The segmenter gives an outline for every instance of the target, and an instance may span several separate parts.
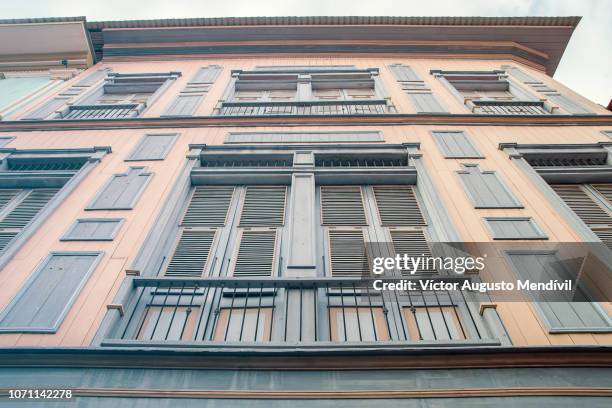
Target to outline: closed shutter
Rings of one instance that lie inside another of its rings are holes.
[[[593,184],[592,186],[599,194],[605,198],[610,206],[612,206],[612,184]]]
[[[41,120],[45,119],[54,112],[60,108],[70,100],[70,98],[62,98],[54,98],[44,103],[34,110],[22,118],[22,120]]]
[[[177,133],[173,133],[169,134],[149,134],[144,136],[126,160],[134,161],[143,160],[163,160],[173,145],[177,137]]]
[[[431,257],[431,252],[424,234],[423,230],[403,230],[393,230],[390,232],[395,253],[403,256],[405,254],[409,257]],[[436,271],[433,264],[429,265],[422,265],[417,271],[417,273],[432,273]],[[403,274],[409,274],[409,271],[402,271]]]
[[[234,191],[234,187],[230,186],[196,186],[187,210],[183,218],[181,226],[197,226],[220,227],[225,225],[227,215]]]
[[[222,67],[218,65],[211,65],[199,68],[194,77],[190,80],[189,84],[211,84],[215,82],[221,71]]]
[[[329,230],[329,248],[331,277],[361,277],[364,273],[368,273],[369,268],[364,239],[363,231],[359,229],[353,230]]]
[[[246,189],[245,197],[240,220],[240,226],[245,226],[249,227],[258,226],[282,226],[284,223],[284,219],[286,196],[286,186],[248,186]]]
[[[421,79],[410,66],[399,64],[390,64],[389,68],[393,75],[396,80],[401,82],[410,81],[422,81]]]
[[[275,229],[267,230],[243,230],[241,233],[239,246],[233,271],[233,276],[238,277],[261,277],[272,276],[274,269],[275,257],[276,239],[277,233]]]
[[[583,221],[589,226],[598,225],[612,225],[612,216],[587,193],[582,185],[550,185],[553,189],[576,214]]]
[[[60,189],[34,189],[0,222],[0,228],[24,228],[39,212],[47,203]]]
[[[9,245],[12,240],[18,233],[19,232],[0,232],[0,251],[1,251],[6,247]]]
[[[590,196],[582,185],[550,185],[559,196],[574,212],[601,240],[608,248],[612,249],[612,213],[605,208],[603,203],[599,203],[595,198]],[[599,185],[592,186],[606,198],[610,197],[610,185]]]
[[[417,113],[442,113],[446,112],[442,106],[439,103],[432,93],[408,93],[416,109]]]
[[[577,103],[571,99],[564,95],[558,94],[546,94],[546,96],[556,104],[566,111],[571,114],[591,114],[592,112],[588,109]]]
[[[15,189],[0,189],[0,211],[21,192],[21,190]]]
[[[361,187],[357,186],[322,186],[320,191],[321,193],[321,203],[322,225],[349,225],[354,226],[367,225],[364,207]]]
[[[431,133],[435,141],[445,158],[481,158],[482,156],[464,132],[458,131],[436,131]]]
[[[172,258],[165,273],[166,276],[179,277],[187,277],[198,278],[202,276],[206,265],[214,242],[215,234],[215,230],[183,229],[182,233]]]
[[[204,97],[204,95],[178,95],[168,107],[161,116],[192,116],[195,112],[201,101]]]
[[[373,189],[382,226],[420,226],[426,224],[424,220],[416,199],[412,186],[407,186],[396,185],[392,186],[374,186]]]

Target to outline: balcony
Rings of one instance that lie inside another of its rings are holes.
[[[311,101],[289,102],[222,102],[216,114],[222,116],[287,116],[291,115],[302,116],[322,115],[326,116],[339,115],[382,115],[396,112],[392,106],[389,106],[386,100],[346,100],[344,101]]]
[[[549,115],[550,113],[544,107],[542,102],[536,101],[491,101],[473,100],[469,102],[473,105],[473,113],[477,114],[492,115]]]
[[[218,278],[193,279],[175,278],[143,278],[135,277],[124,313],[102,342],[102,346],[123,346],[214,348],[269,348],[296,347],[315,348],[362,347],[376,344],[376,347],[425,346],[500,345],[499,341],[491,336],[481,316],[470,307],[464,293],[444,291],[424,291],[412,294],[379,292],[359,279],[333,278],[236,278],[232,279]]]
[[[61,119],[68,120],[93,119],[111,119],[128,118],[138,116],[140,104],[113,104],[111,105],[88,105],[70,106],[68,110]]]

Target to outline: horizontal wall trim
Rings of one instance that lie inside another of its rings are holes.
[[[149,368],[268,369],[294,370],[343,369],[360,369],[364,370],[430,368],[502,368],[537,367],[612,367],[612,346],[560,346],[524,347],[501,346],[487,347],[440,347],[424,348],[409,346],[388,350],[356,350],[337,348],[331,351],[316,350],[305,352],[298,348],[277,352],[266,350],[257,353],[226,349],[208,350],[195,350],[161,349],[148,346],[139,348],[92,348],[0,348],[0,367],[84,367]]]
[[[525,387],[507,388],[458,388],[391,390],[335,390],[331,391],[325,390],[213,390],[191,389],[150,389],[94,388],[72,388],[72,397],[115,397],[164,398],[219,399],[361,399],[453,398],[484,397],[570,396],[612,397],[612,388],[594,387]],[[0,397],[5,397],[9,395],[9,388],[0,388]]]
[[[183,128],[212,126],[217,127],[258,126],[268,126],[339,125],[343,126],[352,125],[362,126],[370,124],[377,125],[418,124],[451,125],[515,125],[519,126],[550,125],[560,126],[564,125],[607,126],[612,126],[612,115],[566,116],[557,115],[525,116],[496,116],[490,115],[456,114],[431,115],[427,114],[385,114],[387,115],[315,116],[276,116],[254,117],[208,116],[174,118],[170,117],[156,118],[131,118],[108,120],[55,120],[33,121],[6,121],[0,122],[0,132],[31,131],[96,130],[100,129]]]

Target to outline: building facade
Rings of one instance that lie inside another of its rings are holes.
[[[612,391],[612,330],[608,248],[612,248],[612,114],[552,78],[579,18],[336,18],[312,17],[90,22],[80,19],[0,20],[0,32],[16,41],[0,46],[0,367],[0,406],[11,406],[10,389],[71,389],[78,406],[344,406],[485,406],[526,404],[536,406],[608,406]],[[422,291],[415,296],[380,295],[359,286],[371,243],[389,243],[397,253],[434,254],[436,243],[495,244],[485,271],[467,278],[491,283],[506,275],[532,279],[538,265],[555,263],[559,255],[544,244],[596,243],[604,262],[589,269],[604,275],[579,302],[539,302],[529,298],[505,300],[469,291]],[[29,399],[19,406],[39,406],[40,401]],[[50,400],[47,405],[65,406],[66,400]]]

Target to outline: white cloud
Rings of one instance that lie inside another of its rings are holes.
[[[235,0],[231,1],[161,0],[53,0],[25,0],[9,2],[4,0],[1,18],[50,17],[55,16],[86,16],[89,21],[102,20],[241,16],[330,15],[358,15],[457,16],[580,15],[584,18],[576,30],[558,69],[555,78],[585,96],[606,106],[612,96],[612,79],[611,75],[612,55],[610,48],[612,41],[612,14],[609,0],[446,0],[426,1],[374,0]]]

